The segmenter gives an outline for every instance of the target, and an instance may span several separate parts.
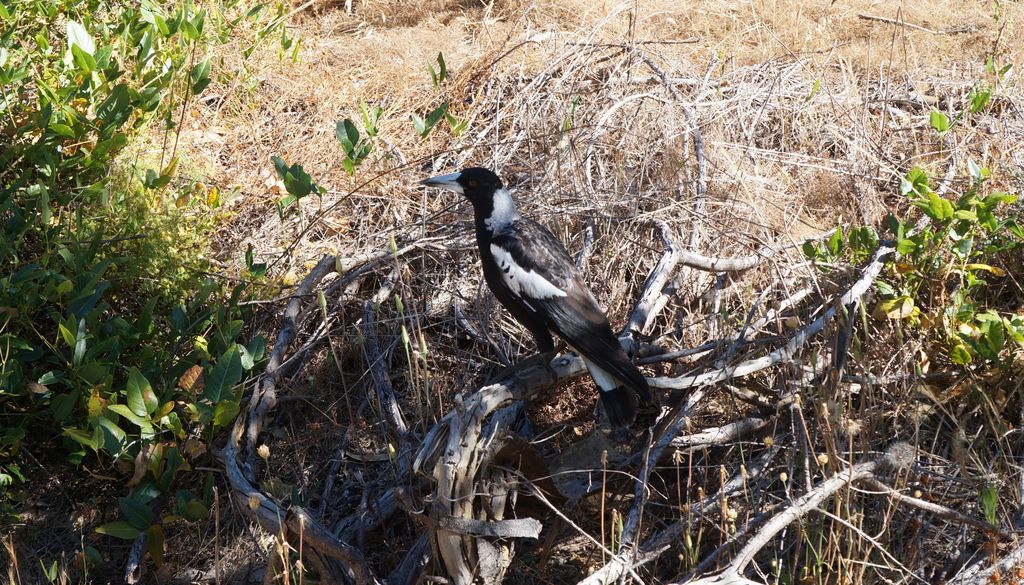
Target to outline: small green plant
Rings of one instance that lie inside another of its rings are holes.
[[[446,100],[429,112],[424,119],[415,113],[409,115],[416,131],[422,138],[426,138],[442,119],[447,121],[450,129],[455,137],[460,136],[468,127],[469,119],[460,120],[450,113],[450,101]],[[443,84],[448,78],[448,70],[442,53],[439,52],[436,61],[438,67],[435,71],[434,65],[428,65],[429,70],[435,91],[441,92]]]
[[[360,105],[362,121],[365,137],[361,136],[360,131],[350,117],[336,123],[336,138],[342,146],[345,156],[342,166],[350,176],[354,175],[356,169],[369,155],[374,145],[373,141],[376,137],[378,132],[378,124],[384,112],[380,106],[369,107],[364,101]]]
[[[279,213],[283,216],[286,209],[310,194],[321,195],[321,189],[304,170],[299,164],[288,165],[282,158],[275,156],[272,159],[277,174],[284,184],[287,194],[278,203]]]

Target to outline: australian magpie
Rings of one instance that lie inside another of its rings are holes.
[[[541,353],[554,351],[553,332],[580,355],[598,386],[605,409],[612,425],[623,426],[632,422],[635,415],[632,393],[647,403],[651,397],[646,379],[630,360],[612,330],[607,319],[561,243],[546,227],[520,216],[510,194],[496,174],[484,168],[472,167],[460,172],[426,179],[420,184],[453,191],[467,197],[474,209],[476,235],[485,281],[504,307],[531,332]]]

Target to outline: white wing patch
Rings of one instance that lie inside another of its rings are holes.
[[[491,243],[490,250],[499,268],[503,281],[513,292],[526,299],[535,299],[542,300],[567,296],[567,293],[534,271],[523,267],[517,264],[509,252],[498,245]]]
[[[584,362],[591,376],[601,391],[613,391],[620,385],[619,381],[610,374],[599,367],[593,362],[584,357],[580,354],[581,358]]]

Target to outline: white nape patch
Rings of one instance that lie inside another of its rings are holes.
[[[494,243],[490,244],[490,250],[499,268],[501,276],[504,282],[514,293],[526,299],[533,299],[542,300],[567,296],[567,293],[534,271],[523,267],[517,264],[509,252]]]
[[[507,189],[501,188],[494,192],[492,199],[493,208],[490,215],[484,221],[485,226],[493,232],[502,227],[510,224],[520,217],[518,213],[511,195]]]
[[[584,357],[580,354],[591,376],[602,391],[613,391],[620,385],[619,381],[610,374],[599,367],[593,362]]]

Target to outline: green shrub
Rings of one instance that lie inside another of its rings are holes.
[[[260,19],[262,5],[250,9],[238,0],[219,3],[207,10],[192,3],[124,3],[111,0],[38,0],[0,4],[0,83],[3,89],[0,113],[0,226],[0,501],[4,503],[24,477],[17,457],[24,442],[61,436],[66,460],[76,464],[89,457],[120,472],[131,492],[119,502],[125,519],[100,528],[105,533],[129,539],[146,530],[157,541],[161,520],[155,503],[160,495],[172,505],[172,517],[196,519],[205,515],[206,501],[176,487],[174,480],[218,428],[230,423],[238,411],[242,378],[263,356],[263,340],[240,344],[245,316],[238,305],[246,287],[225,290],[222,284],[205,276],[206,234],[214,222],[206,197],[188,198],[203,186],[177,178],[176,153],[162,150],[159,163],[142,171],[114,161],[155,122],[172,134],[191,100],[211,83],[210,47],[228,41],[243,22]],[[284,5],[278,4],[277,12],[255,35],[256,42],[283,28]]]

